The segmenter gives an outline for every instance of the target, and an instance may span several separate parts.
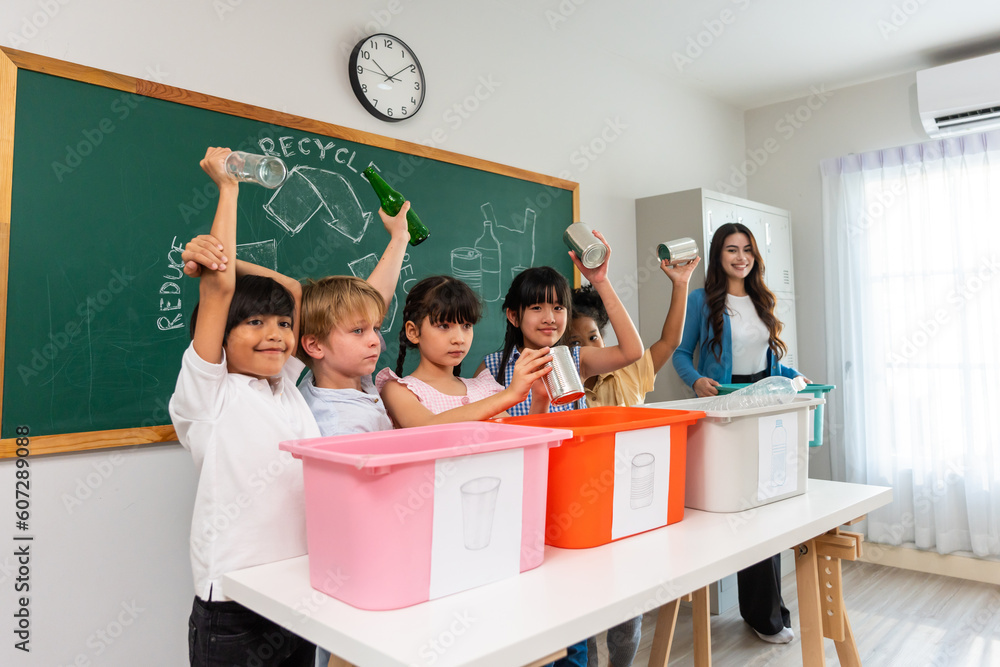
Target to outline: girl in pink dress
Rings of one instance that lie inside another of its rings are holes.
[[[419,282],[408,294],[403,313],[404,325],[399,336],[400,350],[395,373],[387,368],[378,373],[375,383],[385,403],[386,410],[398,428],[488,419],[507,415],[506,410],[532,394],[533,412],[547,412],[548,399],[539,379],[552,370],[546,365],[551,359],[548,347],[526,351],[515,364],[513,380],[506,388],[500,385],[486,369],[472,379],[460,378],[460,367],[472,344],[474,326],[481,317],[481,305],[475,292],[463,282],[449,276],[432,276]],[[416,348],[420,354],[419,365],[410,376],[400,377],[407,350]]]

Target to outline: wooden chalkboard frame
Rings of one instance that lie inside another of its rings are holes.
[[[537,183],[572,192],[572,221],[579,220],[579,183],[477,158],[238,102],[0,46],[0,185],[0,321],[0,378],[4,377],[8,275],[14,156],[15,119],[18,70],[23,69],[139,95],[327,136]],[[176,437],[173,426],[163,425],[29,437],[31,455],[47,454],[174,441]],[[0,439],[0,459],[14,457],[16,453],[16,438]],[[0,415],[3,415],[3,389],[0,385]],[[574,285],[580,285],[580,273],[574,270]]]

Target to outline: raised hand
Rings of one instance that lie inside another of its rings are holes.
[[[593,235],[601,241],[607,249],[607,254],[603,263],[599,266],[593,269],[585,267],[576,255],[575,251],[569,250],[570,257],[581,273],[592,285],[607,280],[607,272],[611,254],[611,250],[604,236],[598,230],[593,230]]]
[[[229,260],[223,252],[223,245],[217,238],[209,234],[196,236],[186,245],[182,255],[182,261],[184,265],[184,274],[196,278],[201,276],[203,268],[221,271],[226,270]]]
[[[701,258],[697,257],[692,260],[683,263],[673,264],[666,260],[661,261],[660,267],[663,272],[671,281],[675,285],[680,284],[687,285],[694,270],[699,265]]]
[[[226,159],[232,151],[228,148],[224,147],[209,147],[206,152],[205,156],[200,162],[200,166],[212,179],[220,188],[225,185],[238,185],[238,180],[227,171],[225,165]]]
[[[409,237],[406,215],[410,207],[410,201],[405,201],[396,216],[390,216],[380,207],[378,212],[386,229],[389,233],[391,238],[400,237],[405,237],[408,241]]]

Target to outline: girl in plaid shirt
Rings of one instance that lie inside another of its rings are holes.
[[[481,305],[474,291],[463,282],[449,276],[433,276],[420,281],[408,294],[403,313],[404,324],[399,337],[400,350],[395,373],[387,368],[378,373],[375,383],[385,403],[386,411],[399,428],[464,421],[474,421],[507,415],[506,409],[523,401],[534,390],[545,397],[545,391],[538,380],[552,370],[545,365],[551,360],[547,347],[525,353],[512,368],[512,378],[505,389],[486,370],[470,380],[460,377],[460,367],[473,341],[473,327],[481,318]],[[416,348],[420,354],[420,364],[410,376],[400,377],[407,350]],[[537,411],[544,412],[548,406],[547,397],[537,400]]]
[[[486,370],[500,383],[511,385],[517,365],[525,355],[560,344],[571,320],[572,297],[568,281],[552,267],[535,267],[524,270],[514,278],[502,305],[508,321],[503,349],[486,356],[476,373]],[[594,269],[585,268],[571,250],[570,257],[603,301],[611,325],[618,339],[618,345],[607,347],[572,347],[571,352],[581,377],[585,382],[589,377],[618,370],[639,360],[644,350],[637,330],[607,277],[607,268],[611,253],[608,247],[608,257],[602,265]],[[520,403],[508,409],[513,416],[546,411],[536,410],[533,404],[538,394],[533,392]],[[576,409],[586,407],[582,399],[576,402],[552,407],[553,411]],[[595,231],[594,235],[607,245],[602,235]]]

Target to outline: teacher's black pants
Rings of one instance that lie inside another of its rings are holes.
[[[785,627],[791,627],[790,614],[781,597],[781,576],[780,553],[738,572],[738,594],[740,613],[742,617],[754,630],[766,635],[772,635],[779,632]]]
[[[790,614],[781,597],[781,576],[780,553],[738,572],[738,597],[741,616],[752,628],[762,634],[771,635],[778,633],[785,627],[791,627]],[[765,370],[752,376],[733,376],[731,380],[735,383],[752,383],[769,376],[769,370]]]

